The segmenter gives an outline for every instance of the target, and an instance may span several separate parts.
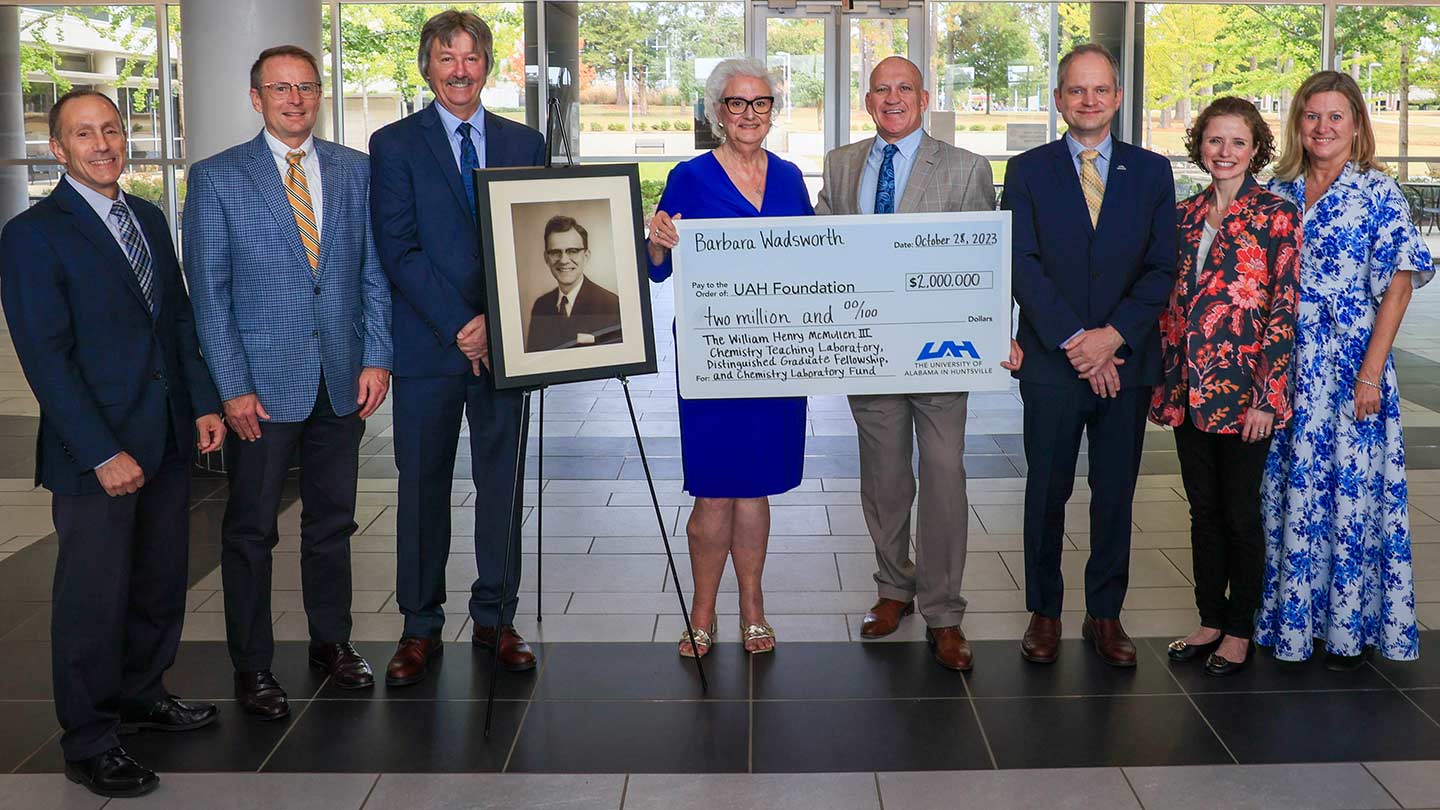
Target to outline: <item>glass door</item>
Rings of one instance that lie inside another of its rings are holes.
[[[779,81],[776,118],[766,147],[799,166],[817,191],[826,151],[873,135],[874,126],[863,106],[870,71],[883,57],[905,55],[918,65],[924,66],[924,7],[918,0],[905,4],[891,0],[856,0],[847,4],[830,0],[789,4],[756,2],[751,5],[750,53],[762,57]]]

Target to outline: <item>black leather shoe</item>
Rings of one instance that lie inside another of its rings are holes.
[[[1206,674],[1215,677],[1224,677],[1236,674],[1246,667],[1251,657],[1253,646],[1248,649],[1244,658],[1239,661],[1231,661],[1217,654],[1212,654],[1207,657],[1203,667]]]
[[[218,717],[218,706],[210,703],[189,703],[181,701],[172,695],[153,704],[133,711],[121,711],[120,716],[121,722],[119,730],[120,734],[132,734],[142,730],[155,730],[171,732],[189,731],[211,725]]]
[[[112,798],[129,798],[143,796],[155,790],[159,783],[158,775],[135,761],[122,747],[117,746],[87,759],[65,762],[65,775],[70,781],[81,785],[97,795]]]
[[[1327,670],[1338,672],[1351,672],[1359,669],[1368,661],[1372,653],[1372,648],[1366,646],[1359,655],[1347,656],[1327,652],[1324,665]]]
[[[374,686],[374,677],[371,667],[349,642],[333,643],[323,643],[311,642],[309,646],[309,662],[312,667],[328,674],[333,684],[342,689],[359,689]]]
[[[237,700],[244,713],[254,715],[264,720],[274,720],[284,718],[290,714],[287,696],[272,673],[267,670],[252,672],[237,672],[235,678],[235,688]]]
[[[1178,663],[1185,663],[1213,652],[1219,645],[1224,634],[1217,636],[1213,641],[1202,644],[1190,644],[1182,639],[1173,640],[1167,647],[1167,656],[1170,661]]]

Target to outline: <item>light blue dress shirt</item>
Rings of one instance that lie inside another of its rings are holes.
[[[1092,147],[1100,154],[1095,162],[1096,168],[1103,183],[1108,176],[1113,147],[1112,137],[1108,134],[1098,146]],[[1067,132],[1064,137],[1065,143],[1069,150],[1078,177],[1081,171],[1083,163],[1080,157],[1081,152],[1090,148],[1082,144]]]
[[[434,105],[438,113],[447,136],[447,142],[450,147],[458,172],[461,167],[461,137],[456,131],[462,121],[437,101]],[[485,111],[482,104],[468,120],[471,125],[470,140],[475,147],[480,168],[487,168],[484,143],[485,139],[484,119]]]
[[[125,250],[124,240],[118,227],[109,215],[116,201],[81,183],[72,179],[66,174],[64,179],[73,187],[92,208],[107,228],[124,254]],[[135,212],[133,202],[121,190],[119,199],[125,199],[138,233],[151,257],[155,255]]]
[[[887,142],[877,135],[873,140],[871,149],[861,176],[857,200],[860,213],[873,215],[880,170],[883,160],[883,153]],[[895,143],[898,149],[892,160],[895,177],[895,204],[898,211],[917,151],[924,134],[922,129],[918,129]]]

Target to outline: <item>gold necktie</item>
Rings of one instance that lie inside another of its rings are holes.
[[[1104,194],[1104,185],[1096,167],[1096,160],[1099,155],[1098,151],[1093,149],[1086,149],[1079,153],[1081,161],[1080,182],[1093,227],[1098,226],[1098,221]]]
[[[286,153],[288,168],[285,178],[285,190],[293,211],[302,244],[313,275],[318,272],[318,254],[319,250],[318,231],[315,221],[315,216],[304,170],[300,162],[306,154],[302,149]]]

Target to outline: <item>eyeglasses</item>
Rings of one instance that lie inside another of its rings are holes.
[[[587,249],[571,247],[563,250],[557,249],[549,249],[545,250],[544,254],[547,259],[552,261],[556,261],[560,259],[563,253],[564,256],[572,261],[577,260]]]
[[[260,85],[269,91],[272,96],[278,99],[283,99],[289,97],[293,88],[297,90],[302,98],[310,99],[315,98],[319,95],[321,86],[318,82],[304,82],[300,83],[280,82],[268,82]]]
[[[763,96],[752,99],[746,99],[742,97],[734,96],[721,99],[730,113],[734,115],[741,115],[745,113],[747,107],[753,109],[756,114],[763,115],[771,111],[775,100],[773,96]]]

